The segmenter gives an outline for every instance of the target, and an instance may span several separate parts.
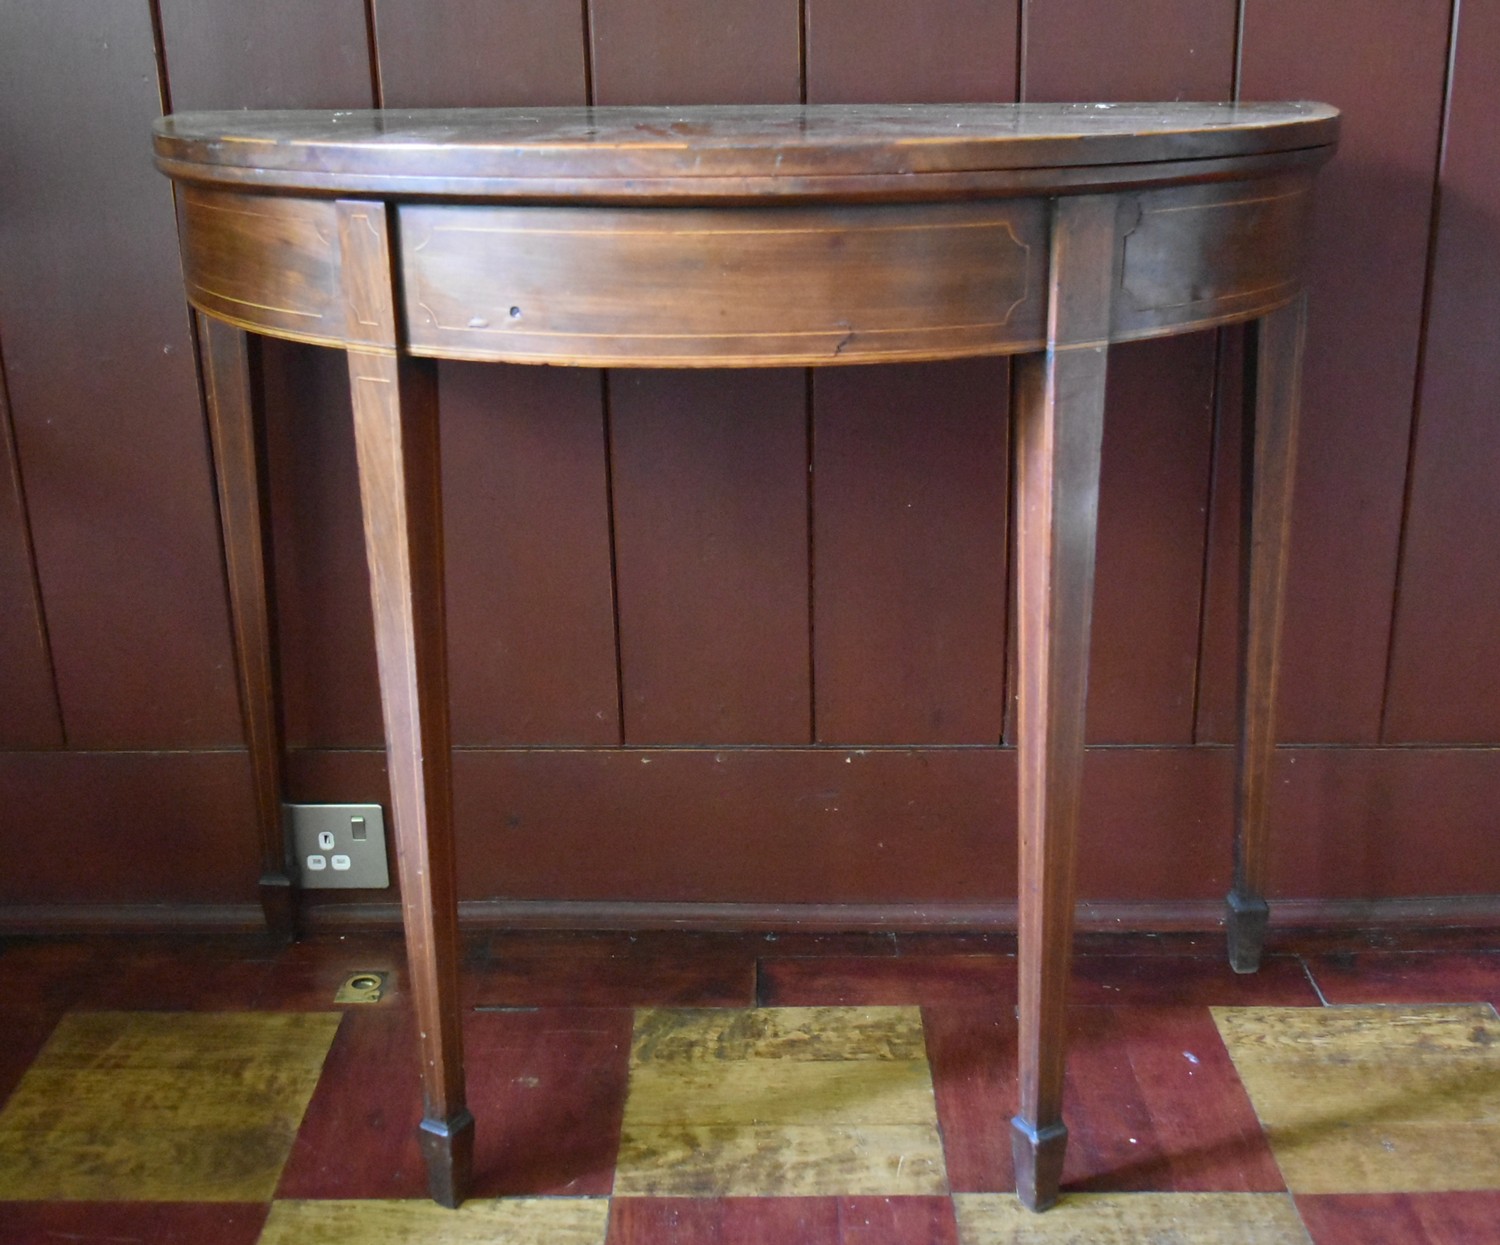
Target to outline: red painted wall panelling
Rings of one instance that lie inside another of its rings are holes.
[[[364,0],[320,0],[315,6],[296,0],[160,0],[163,48],[167,63],[172,106],[177,111],[237,108],[334,108],[371,107],[374,102]]]
[[[3,365],[0,365],[0,583],[6,586],[0,597],[0,747],[19,748],[58,747],[63,741],[59,707],[57,703],[41,605],[35,586],[31,546],[4,384]]]
[[[796,103],[801,91],[799,12],[796,0],[590,0],[594,104]]]
[[[619,371],[610,378],[613,487],[625,740],[631,743],[805,743],[810,737],[805,383],[803,371],[743,371],[682,373]]]
[[[1004,721],[1009,368],[1006,360],[814,372],[813,482],[814,628],[817,736],[821,741],[911,743],[996,742]],[[1014,3],[811,0],[807,6],[807,90],[809,102],[1010,100],[1015,94],[1017,12]]]
[[[1238,0],[1115,0],[1104,6],[1093,0],[1024,0],[1025,57],[1023,89],[1028,100],[1132,101],[1228,99],[1232,94]]]
[[[331,746],[376,745],[382,734],[345,362],[336,352],[269,340],[263,348],[273,533],[287,737],[294,745],[316,742]],[[243,5],[235,0],[162,0],[162,35],[173,107],[179,110],[255,107],[369,107],[374,100],[365,9],[362,0],[334,0],[314,7],[286,0]]]
[[[149,164],[146,134],[159,106],[150,14],[146,6],[62,1],[0,9],[0,45],[9,49],[0,85],[9,117],[5,208],[0,218],[0,332],[37,564],[67,737],[77,747],[219,746],[238,740],[240,727],[213,493],[177,257],[170,188]]]
[[[88,752],[0,753],[0,791],[5,792],[0,850],[0,904],[71,903],[255,903],[259,863],[249,771],[242,752]],[[37,828],[46,828],[45,849],[40,851]]]
[[[1373,742],[1378,739],[1392,611],[1451,6],[1449,0],[1247,0],[1242,52],[1243,98],[1316,98],[1344,109],[1339,153],[1320,178],[1312,246],[1314,260],[1283,669],[1280,736],[1290,741]]]
[[[1009,101],[1015,98],[1017,34],[1016,0],[806,0],[806,66],[808,103]]]
[[[1495,67],[1500,64],[1500,5],[1468,4],[1461,9],[1448,130],[1445,143],[1432,288],[1388,702],[1387,737],[1394,741],[1500,741],[1500,396],[1500,168],[1494,137],[1500,122],[1500,98],[1495,89]]]
[[[587,102],[587,78],[582,3],[578,0],[373,0],[382,103],[387,107],[473,107],[519,105],[561,105]]]
[[[822,742],[933,743],[997,743],[1003,730],[1006,653],[1007,396],[1008,368],[1001,359],[960,363],[827,370],[816,373],[813,480],[814,626],[817,737]]]
[[[450,364],[440,370],[449,644],[453,735],[459,745],[525,743],[612,744],[620,741],[609,516],[600,374],[596,370]]]

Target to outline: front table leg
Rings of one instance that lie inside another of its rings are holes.
[[[1231,966],[1238,973],[1254,972],[1259,966],[1267,921],[1268,821],[1282,609],[1287,568],[1305,321],[1305,296],[1251,324],[1248,335],[1245,378],[1246,416],[1251,424],[1243,476],[1240,710],[1233,887],[1228,896],[1228,947]]]
[[[1116,202],[1111,196],[1058,199],[1053,225],[1049,273],[1048,343],[1045,352],[1018,358],[1016,395],[1019,648],[1019,815],[1020,837],[1019,946],[1019,1111],[1011,1125],[1018,1197],[1032,1210],[1044,1210],[1058,1198],[1067,1134],[1061,1113],[1065,1049],[1065,1003],[1072,939],[1074,850],[1082,776],[1085,708],[1110,304],[1116,269]]]
[[[465,1104],[457,971],[457,928],[451,809],[451,779],[435,363],[396,354],[388,234],[383,205],[340,203],[342,267],[351,320],[373,338],[388,336],[392,346],[350,346],[348,351],[366,551],[369,567],[409,970],[420,1036],[424,1109],[420,1135],[433,1199],[456,1207],[466,1195],[471,1169],[474,1121]]]

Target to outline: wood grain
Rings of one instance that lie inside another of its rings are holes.
[[[646,1011],[638,1014],[615,1186],[616,1196],[931,1194],[946,1189],[929,1069],[920,1038],[920,1018],[914,1009],[821,1009],[743,1013]]]
[[[374,619],[410,973],[421,1038],[424,1109],[422,1134],[432,1196],[447,1207],[462,1202],[469,1182],[474,1122],[465,1104],[463,1057],[457,993],[457,922],[454,875],[439,445],[435,366],[395,355],[395,286],[385,205],[347,200],[339,203],[340,265],[350,324],[359,324],[368,348],[350,348],[348,358]]]
[[[258,386],[258,343],[254,337],[204,315],[199,321],[199,338],[224,540],[244,726],[255,796],[254,808],[261,859],[261,894],[268,927],[277,937],[289,941],[296,932],[296,904],[292,888],[295,867],[283,823],[282,803],[286,796],[283,769],[284,750],[275,628],[274,577],[267,502],[268,485]]]
[[[340,1018],[338,1014],[97,1013],[65,1016],[0,1115],[0,1199],[31,1200],[269,1201]]]
[[[1207,1193],[1144,1193],[1123,1195],[1073,1194],[1046,1217],[1033,1216],[1009,1196],[965,1194],[954,1197],[961,1238],[968,1245],[1045,1245],[1086,1240],[1093,1245],[1124,1245],[1156,1236],[1179,1245],[1303,1245],[1308,1237],[1290,1197],[1278,1194]]]
[[[358,1200],[276,1201],[260,1238],[261,1245],[330,1245],[355,1239],[373,1245],[406,1245],[419,1241],[436,1245],[479,1245],[500,1240],[517,1245],[603,1245],[609,1217],[609,1200],[604,1198],[474,1200],[456,1211],[427,1203],[402,1200]]]
[[[1018,1195],[1032,1209],[1044,1209],[1057,1199],[1066,1134],[1061,1115],[1065,1042],[1063,1009],[1071,941],[1075,847],[1081,793],[1088,655],[1110,307],[1118,256],[1117,203],[1112,197],[1060,199],[1055,209],[1048,276],[1048,345],[1046,353],[1022,357],[1017,366],[1016,396],[1019,846],[1019,1018],[1020,1104],[1014,1123]]]
[[[1494,1188],[1500,1180],[1500,1073],[1494,1054],[1500,1031],[1492,1006],[1467,1006],[1214,1009],[1214,1016],[1289,1186],[1294,1193],[1360,1193]]]

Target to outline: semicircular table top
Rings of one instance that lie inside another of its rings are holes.
[[[444,602],[437,359],[606,367],[826,366],[1014,355],[1009,391],[994,394],[996,418],[1009,418],[1014,451],[1018,912],[1017,1110],[1011,1133],[1018,1194],[1036,1210],[1056,1201],[1063,1173],[1066,1011],[1107,360],[1112,344],[1246,323],[1242,396],[1251,438],[1242,487],[1249,521],[1241,552],[1240,717],[1228,942],[1236,972],[1258,965],[1267,919],[1268,849],[1279,631],[1287,563],[1314,176],[1337,142],[1339,113],[1328,105],[1167,103],[594,108],[177,114],[156,123],[157,166],[178,182],[184,284],[198,312],[262,856],[261,894],[272,928],[295,930],[298,865],[281,825],[284,745],[275,659],[257,338],[268,335],[347,351],[413,1001],[420,1020],[424,1149],[433,1196],[451,1206],[467,1196],[475,1125],[464,1091]]]
[[[1013,175],[1024,170],[1077,170],[1084,185],[1112,166],[1236,159],[1332,146],[1337,137],[1338,111],[1322,103],[1029,104],[613,107],[185,113],[164,117],[155,126],[158,165],[173,178],[229,185],[271,185],[319,192],[446,196],[465,191],[492,197],[524,197],[557,189],[576,201],[595,183],[598,193],[626,196],[673,194],[776,196],[863,193],[895,197],[1026,189]]]

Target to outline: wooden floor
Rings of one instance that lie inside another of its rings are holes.
[[[478,1120],[475,1197],[457,1213],[428,1204],[414,1130],[419,1111],[413,1033],[398,939],[329,934],[279,952],[251,939],[6,940],[0,947],[0,1242],[245,1243],[545,1242],[549,1245],[968,1245],[1166,1242],[1172,1245],[1486,1245],[1500,1239],[1500,933],[1454,931],[1382,937],[1280,935],[1259,975],[1231,975],[1215,937],[1083,938],[1071,1007],[1070,1146],[1063,1203],[1042,1217],[1021,1210],[1012,1197],[1007,1121],[1014,1107],[1015,967],[1010,939],[975,935],[485,935],[470,940],[464,983],[471,1102]],[[381,1002],[335,1006],[336,987],[360,969],[391,974]]]

